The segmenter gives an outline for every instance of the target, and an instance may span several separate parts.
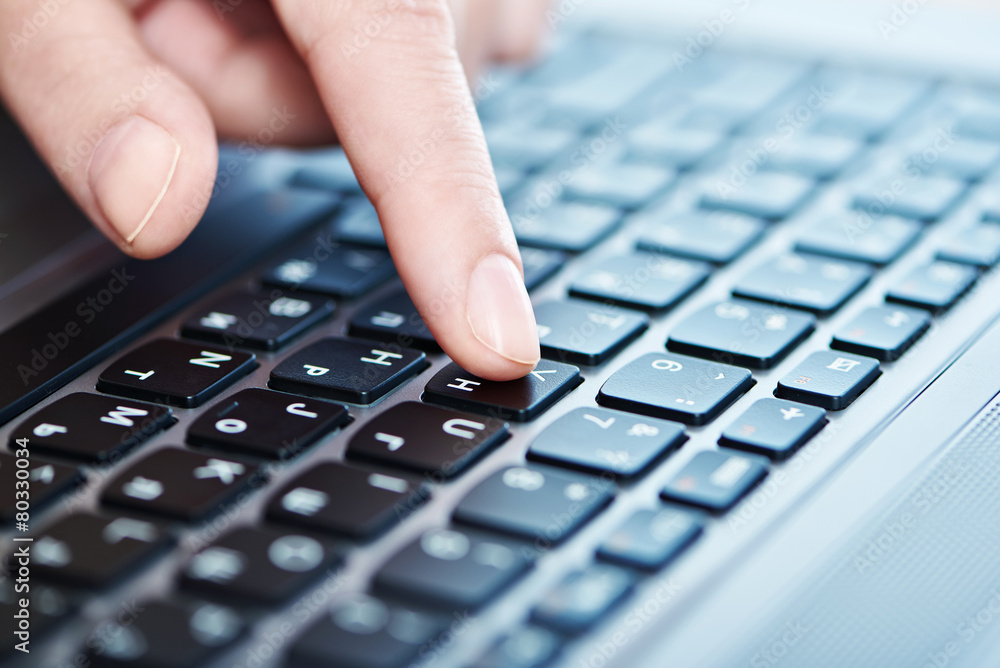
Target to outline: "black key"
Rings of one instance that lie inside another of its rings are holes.
[[[298,160],[304,162],[304,166],[300,168],[292,178],[292,183],[297,186],[331,191],[335,192],[362,193],[361,188],[346,155],[342,149],[340,147],[312,152],[304,156],[296,156]]]
[[[638,239],[638,249],[670,254],[718,264],[726,264],[740,256],[761,237],[766,226],[761,220],[736,214],[703,212],[695,212],[683,214],[661,214],[652,213],[644,218],[651,220]]]
[[[809,228],[802,234],[796,244],[796,251],[878,265],[886,265],[896,260],[919,237],[922,227],[918,222],[890,216],[864,220],[856,216],[834,216],[823,220]]]
[[[257,365],[255,355],[171,339],[158,339],[129,352],[117,360],[100,375],[97,385],[98,391],[188,408],[199,406],[239,378],[251,372]]]
[[[670,122],[654,119],[630,130],[625,137],[629,147],[629,155],[635,158],[645,159],[677,169],[687,169],[699,162],[722,143],[725,135],[716,131],[692,128],[682,129]]]
[[[818,179],[831,178],[839,173],[859,155],[865,145],[853,138],[797,133],[781,143],[777,151],[771,153],[766,167],[799,174]]]
[[[670,350],[722,362],[760,369],[769,369],[783,359],[814,331],[815,318],[810,315],[796,312],[777,306],[755,304],[751,302],[729,301],[707,306],[685,318],[671,332],[667,345]]]
[[[428,364],[424,352],[392,345],[384,345],[373,342],[334,338],[325,338],[291,355],[272,370],[268,385],[275,390],[359,404],[369,404],[384,396],[422,371]]]
[[[270,499],[266,512],[268,521],[363,540],[373,538],[398,522],[410,511],[419,507],[430,495],[429,488],[423,485],[415,486],[406,480],[335,463],[328,462],[317,465],[295,478]]]
[[[578,301],[552,301],[537,305],[534,309],[542,355],[562,362],[593,366],[605,362],[642,334],[648,326],[650,320],[645,315],[608,306],[600,306]]]
[[[349,420],[348,410],[341,405],[317,399],[304,400],[298,397],[259,388],[249,388],[229,397],[202,414],[188,429],[187,440],[192,444],[284,460],[299,453],[331,431],[346,424]]]
[[[366,308],[361,309],[351,318],[349,326],[349,335],[374,341],[391,342],[403,347],[414,348],[431,352],[440,352],[440,347],[430,332],[406,291],[400,290]]]
[[[332,233],[338,242],[381,248],[386,248],[386,242],[379,218],[373,205],[366,199],[362,197],[346,201],[333,220],[332,227]]]
[[[678,355],[651,353],[634,360],[609,378],[599,392],[597,399],[602,405],[654,417],[677,420],[686,424],[701,425],[708,423],[754,385],[751,373],[745,369]]]
[[[714,513],[726,511],[766,477],[769,468],[763,462],[747,456],[717,451],[703,451],[697,453],[673,478],[661,492],[663,499],[699,507]]]
[[[960,231],[937,252],[937,258],[944,261],[971,265],[985,269],[990,268],[1000,262],[1000,225],[985,223]]]
[[[600,558],[647,571],[658,570],[674,559],[698,538],[703,530],[704,522],[693,513],[673,508],[665,507],[658,510],[640,510],[634,514],[613,534],[601,545],[598,554]]]
[[[816,435],[827,424],[826,413],[823,409],[778,399],[764,398],[756,402],[724,431],[719,441],[720,445],[765,455],[776,460],[785,459]]]
[[[703,208],[715,210],[724,210],[765,219],[779,219],[787,217],[796,211],[815,189],[815,181],[799,176],[773,172],[758,172],[751,176],[734,183],[728,173],[720,173],[717,177],[708,179],[700,203]]]
[[[371,420],[352,436],[347,452],[349,456],[371,459],[390,465],[448,478],[462,473],[476,460],[510,436],[505,422],[492,418],[483,418],[417,402],[405,402],[392,407]]]
[[[77,586],[98,588],[106,586],[127,576],[172,544],[173,539],[158,526],[149,522],[123,517],[101,517],[88,513],[75,513],[64,517],[37,536],[30,549],[33,571],[39,578]]]
[[[455,510],[456,521],[516,535],[529,539],[558,543],[585,523],[611,501],[614,493],[614,486],[599,478],[527,466],[514,466],[498,471],[481,482],[464,497]]]
[[[172,447],[168,447],[155,452],[124,470],[108,486],[101,497],[104,503],[189,522],[200,521],[220,510],[238,495],[263,484],[265,478],[248,464]]]
[[[402,668],[408,665],[421,648],[431,643],[442,627],[441,622],[426,614],[387,604],[373,597],[358,595],[350,599],[337,603],[331,612],[323,615],[292,645],[288,658],[288,665],[297,668]]]
[[[331,571],[341,559],[340,551],[330,542],[292,532],[262,527],[243,527],[227,533],[193,556],[183,569],[180,581],[183,587],[205,595],[219,595],[268,604],[276,604],[286,601],[322,575]]]
[[[635,576],[617,567],[595,563],[583,571],[575,571],[566,576],[554,589],[547,593],[532,613],[532,621],[561,633],[571,635],[581,634],[595,625],[630,593],[635,583]]]
[[[576,279],[570,286],[570,295],[648,311],[662,311],[673,307],[704,282],[711,273],[711,266],[701,262],[670,258],[659,254],[639,252],[606,260]]]
[[[335,304],[330,300],[319,296],[304,294],[289,295],[280,287],[250,293],[240,292],[226,297],[197,312],[184,323],[180,334],[185,337],[219,343],[229,348],[240,347],[272,351],[282,347],[294,338],[331,315]]]
[[[229,608],[199,601],[185,605],[157,601],[136,606],[133,622],[125,625],[113,618],[97,626],[89,637],[108,641],[92,643],[80,656],[88,661],[87,665],[96,668],[172,668],[176,667],[199,668],[206,666],[219,655],[235,644],[246,633],[246,623],[235,611]]]
[[[19,478],[17,474],[17,457],[4,453],[0,453],[0,488],[7,491],[0,500],[0,524],[9,525],[14,523],[19,513],[27,514],[41,510],[47,505],[81,484],[86,479],[77,467],[42,461],[30,456],[31,443],[28,449],[21,452],[15,451],[16,456],[29,460],[28,466],[24,469],[27,473]],[[18,501],[26,502],[18,510]]]
[[[901,357],[931,326],[931,316],[925,311],[899,306],[885,305],[866,309],[851,321],[834,336],[831,345],[834,349],[878,359],[883,362],[891,362]]]
[[[530,563],[514,545],[453,529],[432,529],[405,547],[390,559],[375,576],[374,585],[378,591],[404,598],[423,605],[431,604],[455,610],[478,609],[493,599],[528,569]]]
[[[599,408],[578,408],[558,419],[538,435],[533,442],[528,453],[529,458],[592,472],[607,472],[626,478],[643,473],[657,460],[680,447],[686,439],[684,428],[680,424],[649,418],[642,418],[626,413]]]
[[[875,215],[889,214],[923,221],[933,221],[945,215],[965,193],[968,185],[964,182],[945,177],[932,175],[922,175],[914,178],[897,177],[879,182],[855,196],[853,206]]]
[[[516,629],[490,649],[486,654],[473,664],[472,668],[542,668],[548,665],[558,657],[563,640],[550,632],[534,626],[524,626]]]
[[[829,410],[844,410],[877,380],[881,373],[878,360],[828,351],[820,351],[814,353],[779,381],[775,393],[778,397],[809,404]]]
[[[940,261],[935,262],[915,269],[894,287],[889,290],[886,296],[887,301],[924,309],[936,314],[946,311],[971,289],[979,276],[979,271],[976,267]]]
[[[546,410],[582,382],[578,367],[542,359],[531,373],[520,379],[505,382],[489,381],[468,373],[456,364],[450,364],[437,373],[427,384],[422,399],[428,402],[511,421],[524,422],[532,420]]]
[[[786,254],[759,266],[740,279],[733,292],[734,296],[777,304],[782,304],[810,311],[821,316],[830,315],[861,289],[870,279],[874,272],[871,266],[857,263],[796,254]]]
[[[526,289],[530,291],[542,284],[561,269],[564,265],[568,258],[567,254],[560,251],[523,247],[520,251],[524,273],[524,282]]]
[[[346,298],[357,297],[366,293],[395,274],[395,269],[387,250],[351,244],[341,244],[327,239],[317,238],[288,253],[285,259],[267,271],[261,280],[266,284],[309,291]]]
[[[23,642],[23,648],[32,649],[31,641],[37,642],[75,611],[76,606],[73,600],[57,588],[33,582],[29,584],[31,596],[24,596],[27,591],[15,591],[15,580],[17,576],[12,572],[10,577],[0,588],[0,632],[8,640],[0,646],[0,659],[5,660],[16,653]],[[27,556],[18,557],[12,558],[15,566],[25,565],[31,567]],[[15,556],[19,550],[15,545]],[[20,546],[30,546],[26,542]],[[22,624],[27,624],[27,628],[22,628]]]
[[[670,185],[676,178],[676,173],[659,165],[620,163],[609,160],[602,160],[577,173],[570,182],[566,184],[564,197],[607,204],[611,206],[626,209],[635,209],[647,203]]]
[[[581,252],[590,248],[613,231],[619,225],[621,216],[619,211],[605,206],[555,202],[544,208],[528,206],[523,210],[512,211],[511,220],[518,242],[525,245],[574,252]]]

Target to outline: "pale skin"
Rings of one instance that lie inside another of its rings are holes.
[[[256,137],[283,108],[295,116],[276,141],[296,145],[342,143],[366,194],[377,209],[394,262],[411,297],[444,351],[469,372],[495,381],[525,376],[539,360],[538,340],[515,241],[498,189],[468,84],[489,61],[530,58],[542,37],[544,0],[94,0],[48,0],[44,21],[38,20],[41,0],[2,0],[0,8],[0,96],[65,189],[102,232],[128,254],[140,258],[158,257],[177,247],[197,224],[217,175],[217,139]],[[418,149],[422,159],[415,169],[400,167]]]

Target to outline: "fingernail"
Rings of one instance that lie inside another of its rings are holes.
[[[152,217],[169,188],[174,176],[182,148],[171,134],[159,125],[141,116],[133,115],[121,121],[106,134],[95,149],[88,167],[89,186],[104,216],[126,244],[132,244]]]
[[[528,295],[519,272],[513,262],[506,255],[494,254],[482,259],[471,275],[467,295],[467,315],[474,334],[479,341],[500,355],[514,362],[533,365],[538,362],[540,356],[535,319]]]

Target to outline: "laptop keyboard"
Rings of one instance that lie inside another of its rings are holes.
[[[398,282],[377,220],[340,150],[279,154],[289,185],[338,194],[338,212],[310,236],[178,315],[173,323],[91,371],[82,382],[11,422],[10,449],[30,442],[33,639],[52,645],[52,662],[79,655],[95,666],[524,666],[545,666],[572,654],[643,586],[701,552],[740,502],[770,476],[782,477],[803,448],[831,425],[889,411],[873,403],[853,415],[871,387],[896,382],[893,365],[908,357],[1000,260],[1000,209],[977,196],[1000,162],[1000,92],[954,83],[710,51],[697,60],[676,62],[673,49],[630,37],[561,34],[550,57],[526,73],[503,71],[479,107],[534,299],[544,360],[526,378],[502,384],[478,378],[446,360]],[[0,589],[2,615],[9,627],[17,602],[9,579]],[[22,521],[10,494],[0,508],[5,533]],[[15,459],[0,453],[0,474],[14,490]],[[138,591],[135,612],[117,605]]]

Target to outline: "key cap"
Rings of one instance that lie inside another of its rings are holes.
[[[937,258],[944,261],[962,264],[966,264],[985,269],[990,268],[1000,262],[1000,225],[988,224],[980,224],[970,228],[966,229],[957,234],[938,251]]]
[[[47,462],[30,456],[29,464],[24,469],[27,473],[18,478],[17,459],[12,455],[0,452],[0,487],[8,492],[0,498],[0,524],[13,525],[19,512],[24,512],[26,504],[21,504],[22,508],[18,510],[18,501],[28,501],[27,512],[38,512],[71,490],[82,484],[86,479],[83,473],[74,466]],[[23,490],[27,491],[25,495],[19,494]],[[32,442],[29,451],[34,446]]]
[[[357,431],[350,441],[347,452],[349,456],[370,459],[389,465],[447,478],[453,477],[463,472],[474,462],[509,437],[509,431],[505,422],[492,418],[485,418],[415,402],[403,402],[378,415]]]
[[[387,245],[377,213],[373,205],[366,198],[360,197],[345,202],[333,220],[331,228],[333,237],[340,243],[361,245],[385,249]]]
[[[576,133],[563,129],[536,127],[520,124],[506,123],[502,125],[491,124],[486,130],[486,139],[494,162],[500,165],[523,171],[531,170],[545,165],[570,146],[578,137]]]
[[[836,411],[845,409],[881,376],[879,362],[874,359],[829,351],[819,351],[812,354],[778,382],[775,394],[779,397]]]
[[[629,131],[625,137],[629,150],[629,157],[654,161],[659,164],[676,169],[687,169],[692,167],[721,145],[724,138],[723,134],[714,130],[692,128],[682,129],[670,122],[653,119]]]
[[[845,137],[827,136],[797,133],[785,140],[781,140],[777,151],[770,153],[770,160],[765,164],[767,168],[799,174],[816,179],[828,179],[837,175],[859,156],[863,148],[863,144],[857,140]]]
[[[98,391],[138,399],[188,408],[197,407],[241,377],[251,372],[257,365],[255,355],[211,346],[164,338],[155,340],[129,352],[117,360],[100,375],[97,385]]]
[[[302,244],[286,254],[283,259],[266,271],[262,279],[265,284],[345,298],[355,298],[368,292],[394,275],[395,269],[387,250],[337,242],[320,237]]]
[[[952,306],[973,287],[979,275],[977,267],[940,261],[936,261],[930,264],[920,267],[914,270],[895,286],[889,290],[886,296],[887,301],[928,310],[934,314],[939,314],[947,310]]]
[[[649,353],[626,365],[607,380],[597,396],[598,403],[609,407],[650,416],[679,421],[691,425],[703,425],[711,421],[754,385],[750,372],[741,368],[673,354]]]
[[[719,441],[720,445],[764,455],[775,460],[782,460],[787,458],[823,429],[827,422],[825,410],[814,407],[778,399],[764,398],[756,402],[724,431]]]
[[[617,163],[607,159],[591,165],[578,173],[574,177],[565,187],[565,198],[593,202],[630,210],[638,208],[651,200],[673,183],[676,178],[676,172],[657,165],[626,163]]]
[[[530,466],[514,466],[497,471],[474,487],[459,503],[453,516],[457,522],[516,535],[528,539],[559,543],[588,521],[610,502],[614,493],[613,486],[600,478]]]
[[[626,478],[643,473],[656,461],[680,447],[687,438],[683,427],[675,423],[649,418],[642,418],[626,413],[599,408],[578,408],[558,419],[536,437],[529,450],[527,457],[545,462],[598,473],[607,472]]]
[[[693,513],[669,507],[663,507],[657,510],[641,510],[635,513],[613,534],[601,545],[597,555],[602,559],[646,571],[655,571],[665,566],[678,556],[700,536],[705,523]]]
[[[387,530],[403,518],[408,512],[420,507],[430,495],[430,489],[423,485],[415,485],[401,478],[371,472],[337,463],[325,462],[312,467],[284,486],[268,503],[266,514],[268,520],[280,524],[363,540],[371,539]]]
[[[283,461],[294,456],[332,431],[349,423],[348,409],[340,405],[317,399],[304,400],[291,395],[258,388],[250,388],[239,392],[217,404],[197,418],[188,430],[187,441],[191,444],[276,459]]]
[[[536,205],[521,209],[514,209],[511,213],[511,221],[518,243],[529,246],[573,252],[581,252],[587,250],[615,230],[621,222],[620,211],[605,206],[576,203],[554,202],[546,207],[540,208]]]
[[[808,228],[799,238],[795,247],[797,251],[883,266],[895,261],[920,235],[922,228],[919,223],[895,217],[865,219],[854,214],[847,214],[829,217]]]
[[[562,640],[550,632],[534,626],[524,626],[516,629],[491,648],[486,654],[473,664],[471,668],[542,668],[548,665],[558,657]]]
[[[869,265],[797,254],[786,254],[757,267],[741,278],[732,292],[735,297],[785,305],[813,312],[821,317],[831,315],[867,284],[875,271]]]
[[[578,367],[542,359],[533,371],[521,379],[503,382],[489,381],[468,373],[453,363],[443,368],[427,383],[422,397],[424,401],[460,410],[483,414],[500,419],[521,422],[533,420],[582,382]]]
[[[704,209],[721,210],[772,220],[786,218],[797,210],[813,192],[815,188],[815,182],[801,176],[772,172],[757,172],[743,181],[734,183],[728,174],[723,173],[716,177],[707,179],[704,193],[699,202]]]
[[[572,572],[545,596],[533,612],[531,618],[533,622],[567,635],[578,635],[593,627],[630,593],[635,583],[635,576],[614,566],[595,564],[582,571]]]
[[[831,347],[835,349],[877,359],[883,362],[892,362],[899,358],[912,347],[929,328],[931,324],[931,316],[925,311],[887,304],[887,305],[867,308],[833,336]]]
[[[988,141],[963,139],[939,130],[941,134],[928,137],[923,144],[925,151],[918,151],[908,159],[905,165],[907,169],[929,171],[962,180],[975,181],[982,178],[1000,162],[1000,143]],[[943,151],[938,149],[935,143],[947,147]]]
[[[425,354],[419,351],[373,342],[330,337],[323,339],[293,354],[272,370],[268,384],[274,390],[358,404],[369,404],[384,396],[424,370],[428,365]]]
[[[718,451],[703,451],[697,453],[673,478],[661,492],[661,497],[667,500],[698,507],[714,513],[720,513],[729,509],[767,476],[768,466],[756,458]]]
[[[351,319],[348,332],[351,336],[368,339],[374,341],[391,342],[404,347],[410,347],[431,352],[440,352],[440,347],[427,327],[405,290],[400,290],[366,308],[359,310]]]
[[[246,623],[233,609],[203,602],[184,604],[156,601],[143,603],[141,611],[135,611],[132,623],[126,625],[113,618],[97,626],[88,637],[108,640],[84,649],[80,656],[88,661],[87,665],[96,668],[124,668],[130,666],[148,668],[165,668],[169,666],[183,666],[187,668],[203,668],[234,644],[246,633]]]
[[[174,540],[158,526],[149,522],[123,517],[103,517],[87,513],[74,513],[65,516],[36,536],[31,548],[32,573],[42,579],[83,587],[102,588],[126,577],[172,544]]]
[[[17,652],[16,645],[22,641],[16,633],[22,632],[20,619],[14,615],[24,615],[23,610],[27,610],[29,622],[28,634],[30,640],[38,641],[43,639],[59,624],[76,611],[77,604],[59,589],[39,583],[30,583],[30,597],[23,597],[24,591],[16,592],[14,579],[9,579],[0,589],[0,633],[10,640],[0,646],[0,659],[7,660]],[[20,606],[22,601],[28,604],[24,607]],[[16,558],[18,567],[21,558]],[[31,650],[31,643],[26,646]]]
[[[826,92],[827,98],[823,103],[815,128],[817,132],[840,134],[869,138],[875,138],[884,132],[927,92],[926,81],[878,74],[852,72],[832,69],[820,73],[817,89]]]
[[[649,326],[648,316],[610,306],[599,306],[577,301],[551,301],[537,305],[534,309],[542,355],[562,362],[594,366],[607,361],[640,335]]]
[[[781,307],[734,300],[709,305],[692,314],[679,323],[671,332],[666,346],[673,351],[716,361],[759,369],[771,368],[784,358],[814,331],[815,319],[812,315],[794,312]]]
[[[374,583],[376,590],[424,605],[433,605],[455,610],[473,610],[481,607],[493,599],[525,572],[530,564],[515,545],[454,529],[432,529],[394,555],[375,576]]]
[[[925,175],[915,178],[899,176],[877,182],[856,195],[853,204],[855,208],[864,210],[874,215],[890,214],[921,221],[934,221],[948,213],[965,193],[968,184],[950,178],[932,175]]]
[[[32,451],[42,452],[92,463],[117,460],[124,454],[173,423],[172,411],[165,407],[129,400],[84,393],[74,393],[58,399],[35,413],[16,427],[11,436],[12,448],[17,439],[28,439]]]
[[[520,251],[524,273],[524,282],[527,290],[532,291],[559,271],[568,259],[566,254],[559,251],[522,247]]]
[[[334,309],[334,303],[326,298],[304,294],[287,294],[283,289],[274,289],[232,294],[195,313],[182,326],[181,333],[184,337],[218,343],[229,349],[238,347],[272,351],[281,348],[295,338],[330,316]]]
[[[324,614],[292,645],[288,658],[288,665],[298,668],[402,668],[408,665],[420,648],[432,642],[443,626],[439,621],[428,615],[397,606],[391,606],[376,598],[362,595],[356,595],[345,601],[338,602],[328,614]]]
[[[296,186],[352,194],[361,194],[362,190],[344,151],[338,147],[337,148],[314,151],[296,157],[305,163],[292,177],[292,184]]]
[[[248,464],[188,451],[175,447],[168,447],[155,452],[119,473],[103,492],[102,501],[108,504],[188,522],[198,522],[219,511],[240,494],[261,486],[264,481],[263,475]]]
[[[342,558],[339,550],[330,542],[286,530],[263,527],[242,527],[234,530],[217,539],[193,556],[183,568],[180,577],[181,586],[202,595],[230,597],[252,602],[275,605],[288,600],[325,573],[330,574]]]
[[[640,236],[637,244],[640,249],[670,254],[718,264],[727,264],[741,255],[761,237],[765,226],[764,221],[735,214],[699,212],[659,216],[651,215],[643,217],[651,220]]]
[[[707,280],[711,272],[711,267],[705,263],[666,257],[660,254],[639,252],[610,259],[595,266],[572,283],[569,289],[572,296],[579,297],[652,312],[659,312],[672,308]]]

